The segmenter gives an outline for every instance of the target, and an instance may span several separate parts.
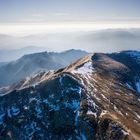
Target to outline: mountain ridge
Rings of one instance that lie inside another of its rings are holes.
[[[134,139],[139,140],[140,134],[140,104],[140,97],[137,90],[132,90],[127,86],[123,77],[128,75],[126,70],[131,71],[124,64],[117,61],[108,56],[108,54],[100,54],[96,53],[78,60],[63,69],[50,72],[40,83],[27,86],[21,89],[16,89],[9,93],[1,97],[1,109],[1,118],[0,123],[2,128],[0,133],[2,137],[12,138],[17,139],[22,136],[22,139],[60,139],[64,140],[66,139],[99,140],[132,140]],[[19,131],[12,131],[17,129]]]
[[[41,70],[47,70],[45,71],[60,69],[58,68],[62,68],[68,65],[72,62],[88,54],[87,52],[80,50],[73,50],[75,49],[67,51],[61,53],[45,52],[31,54],[25,55],[19,59],[15,61],[13,61],[0,67],[0,76],[2,80],[0,82],[0,87],[9,85],[17,82],[23,79],[28,76],[31,76],[31,74],[35,73]]]

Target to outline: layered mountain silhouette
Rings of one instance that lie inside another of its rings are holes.
[[[46,70],[44,71],[54,70],[65,67],[74,61],[88,54],[87,52],[79,50],[75,50],[74,49],[66,51],[60,53],[50,52],[44,52],[31,54],[25,55],[19,59],[15,61],[9,62],[9,63],[4,65],[4,63],[0,68],[0,76],[1,78],[0,83],[0,87],[10,85],[25,78],[26,77],[38,72],[39,71]]]
[[[29,47],[25,47],[17,49],[2,50],[0,50],[0,61],[3,62],[8,62],[16,60],[23,56],[23,55],[28,54],[37,53],[45,51],[47,49],[43,48],[34,46],[27,46]],[[11,44],[10,46],[11,40],[7,40],[7,37],[6,40],[4,40],[2,41],[7,42],[10,44],[6,47],[5,45],[5,48],[10,48]],[[0,43],[2,44],[1,40],[2,36],[0,34]],[[16,40],[18,40],[17,38]]]
[[[0,139],[19,139],[23,140],[27,139],[36,140],[40,139],[45,140],[97,140],[139,140],[140,136],[140,102],[139,89],[140,57],[140,52],[130,51],[115,53],[110,54],[96,53],[82,58],[74,62],[68,66],[62,69],[46,72],[43,71],[33,76],[19,82],[10,88],[3,94],[0,95]]]

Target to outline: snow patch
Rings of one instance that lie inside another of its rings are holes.
[[[97,117],[97,116],[96,112],[92,112],[91,110],[88,110],[86,114],[89,115],[94,115],[95,117],[96,119]]]
[[[39,118],[43,117],[41,116],[42,112],[41,108],[38,106],[36,106],[35,109],[37,113],[37,117]]]
[[[129,89],[134,90],[132,86],[128,83],[126,83],[126,85]]]
[[[116,111],[118,111],[117,107],[116,106],[115,104],[114,106],[113,106]]]
[[[20,113],[20,109],[14,106],[12,106],[12,107],[7,109],[7,114],[10,119],[12,116],[15,116],[19,114]]]
[[[122,132],[125,136],[128,135],[129,135],[129,133],[123,130],[121,130]]]
[[[137,92],[139,92],[140,94],[140,80],[137,82],[136,83]]]
[[[100,113],[100,117],[101,117],[108,113],[108,111],[106,110],[102,110],[101,115]]]
[[[120,111],[118,111],[119,114],[123,116],[122,112]]]
[[[31,86],[35,88],[39,83],[35,83],[31,85]]]
[[[101,101],[101,99],[99,97],[98,98],[96,94],[92,95],[94,96],[96,100]]]
[[[9,118],[11,118],[12,117],[11,112],[10,108],[9,110],[8,108],[7,113]]]
[[[11,110],[13,115],[15,116],[19,114],[20,113],[20,109],[14,106],[12,106]]]
[[[48,99],[46,99],[42,101],[49,106],[50,110],[49,111],[53,110],[56,111],[60,110],[60,106],[56,104],[54,104],[48,101]]]
[[[5,114],[0,114],[0,124],[4,123],[3,122],[3,118]]]
[[[88,61],[90,62],[87,62],[81,67],[75,70],[73,70],[73,73],[84,74],[91,74],[93,71],[92,61]]]
[[[67,102],[62,103],[65,105],[65,108],[77,109],[80,105],[80,102],[77,100],[71,100],[73,101],[69,103]]]
[[[136,117],[139,119],[140,119],[140,115],[139,115],[135,112]]]
[[[81,140],[87,140],[87,139],[84,133],[81,133]]]
[[[78,108],[75,113],[76,113],[75,116],[75,126],[79,125],[78,124],[79,111],[79,108]]]
[[[31,103],[33,101],[37,101],[37,99],[35,98],[30,98],[29,103]]]
[[[101,94],[101,95],[104,99],[108,100],[105,95]]]
[[[28,106],[24,106],[24,110],[28,110],[30,108]]]

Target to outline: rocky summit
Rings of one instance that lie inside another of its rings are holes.
[[[28,78],[4,90],[0,97],[0,139],[3,140],[140,140],[140,93],[140,52],[126,51],[124,52],[110,54],[96,53],[78,60],[67,67],[56,71],[44,72],[33,77]]]

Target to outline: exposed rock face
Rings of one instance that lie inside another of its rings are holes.
[[[129,88],[126,84],[126,80],[129,76],[131,69],[126,65],[104,54],[93,54],[95,55],[85,57],[77,61],[64,69],[48,73],[42,78],[37,80],[37,84],[32,84],[32,82],[28,82],[28,84],[21,84],[12,91],[0,97],[0,139],[19,139],[23,140],[27,139],[36,140],[40,139],[47,140],[53,140],[57,139],[64,140],[102,140],[132,140],[134,139],[139,140],[140,136],[140,100],[136,90]]]

